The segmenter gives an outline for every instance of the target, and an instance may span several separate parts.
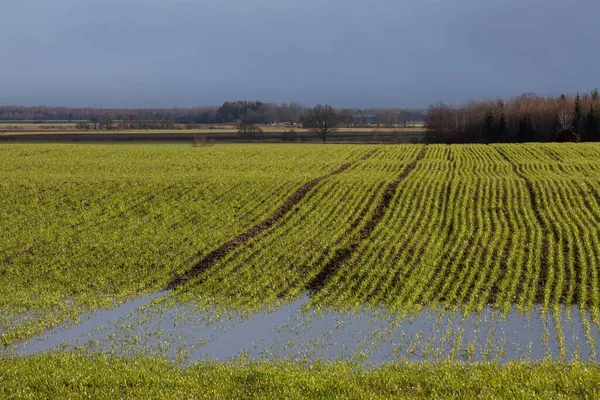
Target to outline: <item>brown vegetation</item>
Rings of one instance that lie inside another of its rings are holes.
[[[427,141],[431,143],[471,143],[557,141],[600,141],[600,100],[597,89],[582,96],[539,97],[533,94],[527,94],[507,100],[472,101],[456,107],[441,103],[430,106],[426,116]]]

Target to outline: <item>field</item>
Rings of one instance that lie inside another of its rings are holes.
[[[209,358],[193,356],[210,344],[210,335],[177,341],[170,335],[160,336],[152,323],[182,335],[215,325],[224,330],[251,329],[253,316],[260,315],[262,325],[291,306],[295,325],[284,327],[298,340],[266,346],[270,353],[241,352],[251,359],[286,359],[310,361],[340,358],[327,352],[342,345],[357,350],[348,360],[369,361],[389,345],[383,360],[387,362],[442,361],[446,364],[426,364],[438,373],[459,360],[515,362],[502,367],[463,367],[499,369],[513,378],[531,368],[589,372],[598,388],[597,352],[600,335],[600,145],[590,144],[460,145],[387,145],[235,144],[194,147],[187,145],[139,146],[135,145],[2,144],[0,150],[0,284],[0,334],[5,356],[0,371],[22,362],[25,369],[46,362],[63,362],[72,352],[107,351],[113,356],[133,355],[164,356],[182,361]],[[103,338],[81,346],[63,345],[63,356],[19,358],[20,348],[44,335],[58,335],[90,317],[89,312],[116,309],[144,296],[154,296],[129,319],[122,317]],[[352,342],[336,343],[344,327],[349,337],[369,332],[367,349]],[[381,380],[392,368],[347,378]],[[326,336],[310,337],[322,321],[333,323]],[[297,364],[252,367],[278,373]],[[554,360],[560,364],[528,364],[533,360]],[[523,336],[515,350],[508,341]],[[368,316],[369,326],[360,321],[353,316]],[[519,326],[529,324],[529,337]],[[285,357],[272,354],[276,346]],[[348,368],[346,364],[323,368]]]

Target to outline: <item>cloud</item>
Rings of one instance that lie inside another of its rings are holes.
[[[169,1],[147,0],[74,1],[8,0],[0,30],[0,104],[50,104],[76,106],[92,105],[137,107],[154,106],[191,106],[244,98],[275,102],[297,101],[308,105],[327,102],[339,106],[389,106],[422,107],[439,100],[463,101],[469,98],[508,96],[533,91],[543,94],[589,90],[596,85],[600,56],[595,49],[597,38],[595,17],[600,11],[600,3],[589,1],[527,0],[458,1],[424,0],[320,1],[260,0],[252,2],[240,0]]]

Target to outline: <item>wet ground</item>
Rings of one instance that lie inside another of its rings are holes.
[[[600,331],[587,312],[582,312],[576,307],[563,307],[545,312],[538,308],[526,313],[510,310],[507,314],[492,308],[466,315],[459,309],[453,311],[424,309],[418,313],[402,317],[379,310],[361,310],[353,312],[326,312],[307,309],[308,296],[282,306],[273,311],[246,316],[238,312],[219,312],[215,310],[200,310],[193,304],[179,304],[166,292],[130,301],[113,310],[96,312],[83,317],[77,326],[67,325],[52,330],[39,337],[3,350],[7,354],[33,354],[45,351],[102,351],[119,355],[158,355],[187,362],[206,360],[231,360],[239,357],[264,360],[350,360],[374,365],[401,360],[439,360],[452,359],[470,361],[540,360],[545,359],[596,361]]]

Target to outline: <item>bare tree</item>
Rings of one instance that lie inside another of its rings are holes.
[[[402,110],[401,112],[400,110],[400,114],[398,118],[400,124],[405,128],[407,128],[407,124],[409,119],[409,113],[406,111]]]
[[[245,139],[256,139],[260,137],[263,133],[262,129],[255,125],[249,122],[245,121],[238,121],[237,126],[238,134]]]
[[[564,109],[563,109],[558,112],[556,119],[557,131],[569,130],[573,130],[573,114],[569,112]]]
[[[345,108],[340,110],[339,109],[338,115],[340,123],[346,128],[350,128],[353,122],[353,110]]]
[[[447,142],[451,142],[451,133],[453,125],[454,124],[458,125],[458,119],[453,121],[453,112],[452,108],[441,102],[439,104],[431,105],[428,110],[425,119],[425,125],[426,131],[425,140],[430,143]]]
[[[106,114],[105,114],[101,123],[104,127],[105,126],[108,131],[112,130],[113,121],[115,117],[113,114],[108,113]]]
[[[337,130],[338,122],[337,112],[329,105],[318,105],[307,112],[305,124],[307,128],[312,132],[317,134],[322,140],[324,144],[329,133]]]
[[[579,137],[574,130],[574,123],[573,125],[574,118],[573,114],[563,109],[561,109],[557,115],[556,120],[556,124],[557,132],[554,140],[558,142],[579,142]]]

